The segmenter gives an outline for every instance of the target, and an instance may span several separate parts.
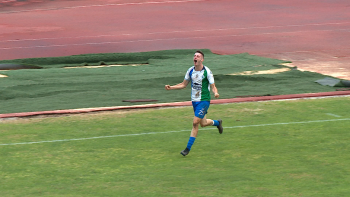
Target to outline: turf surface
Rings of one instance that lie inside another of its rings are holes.
[[[192,61],[194,50],[170,50],[139,53],[121,54],[94,54],[48,58],[38,58],[0,61],[0,63],[30,65],[43,67],[43,69],[0,71],[0,73],[9,77],[0,78],[0,114],[19,112],[42,111],[64,109],[134,105],[140,103],[133,103],[123,102],[123,100],[151,99],[163,103],[190,100],[190,89],[175,91],[165,91],[164,85],[168,84],[173,85],[182,82],[187,69],[193,65]],[[203,50],[205,54],[205,64],[213,71],[217,88],[220,94],[220,98],[233,98],[239,96],[264,95],[276,95],[321,92],[335,91],[335,87],[322,86],[314,82],[319,79],[323,79],[325,76],[317,73],[303,72],[293,69],[289,71],[276,74],[252,75],[227,75],[247,71],[255,72],[274,69],[287,68],[283,65],[284,61],[260,57],[247,54],[223,55],[214,54],[207,50]],[[139,66],[123,66],[119,67],[87,68],[87,65],[97,66],[101,64],[113,65],[118,64],[143,64]],[[77,68],[67,69],[63,67],[81,66],[84,68]]]
[[[350,193],[349,164],[349,138],[350,116],[349,97],[304,100],[260,102],[212,105],[207,118],[222,118],[224,122],[224,133],[220,135],[214,127],[201,128],[189,156],[183,157],[179,153],[186,146],[190,131],[193,113],[190,107],[102,113],[51,118],[42,118],[11,120],[0,122],[0,161],[0,196],[130,196],[307,196],[346,196]]]

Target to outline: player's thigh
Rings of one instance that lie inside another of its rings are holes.
[[[210,105],[210,102],[208,101],[203,101],[199,102],[196,102],[193,104],[195,117],[197,117],[201,119],[204,119],[205,115],[206,115]]]

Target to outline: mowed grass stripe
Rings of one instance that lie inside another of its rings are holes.
[[[0,146],[22,145],[36,144],[45,143],[66,142],[72,141],[76,141],[89,140],[97,139],[110,138],[119,137],[140,136],[145,135],[162,134],[173,133],[189,131],[190,130],[178,130],[180,131],[176,131],[156,132],[152,132],[133,134],[123,134],[119,135],[103,136],[92,137],[84,138],[69,139],[55,140],[46,141],[28,142],[16,143],[0,144]],[[223,127],[226,129],[242,128],[253,127],[274,126],[283,125],[299,124],[318,123],[326,122],[343,121],[349,121],[350,119],[346,118],[347,119],[340,119],[320,120],[311,121],[297,122],[276,123],[253,125],[232,126],[230,127]],[[208,130],[217,129],[212,127],[209,127],[200,129],[201,130]]]

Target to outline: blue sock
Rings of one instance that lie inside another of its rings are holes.
[[[196,138],[194,137],[190,137],[188,142],[187,147],[190,151],[191,149],[191,148]]]
[[[219,121],[215,120],[213,120],[214,124],[213,122],[213,126],[219,126],[220,122],[219,124]]]

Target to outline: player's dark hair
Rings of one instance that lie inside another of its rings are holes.
[[[202,51],[198,50],[197,49],[196,53],[200,53],[203,57],[204,59],[204,53]]]

